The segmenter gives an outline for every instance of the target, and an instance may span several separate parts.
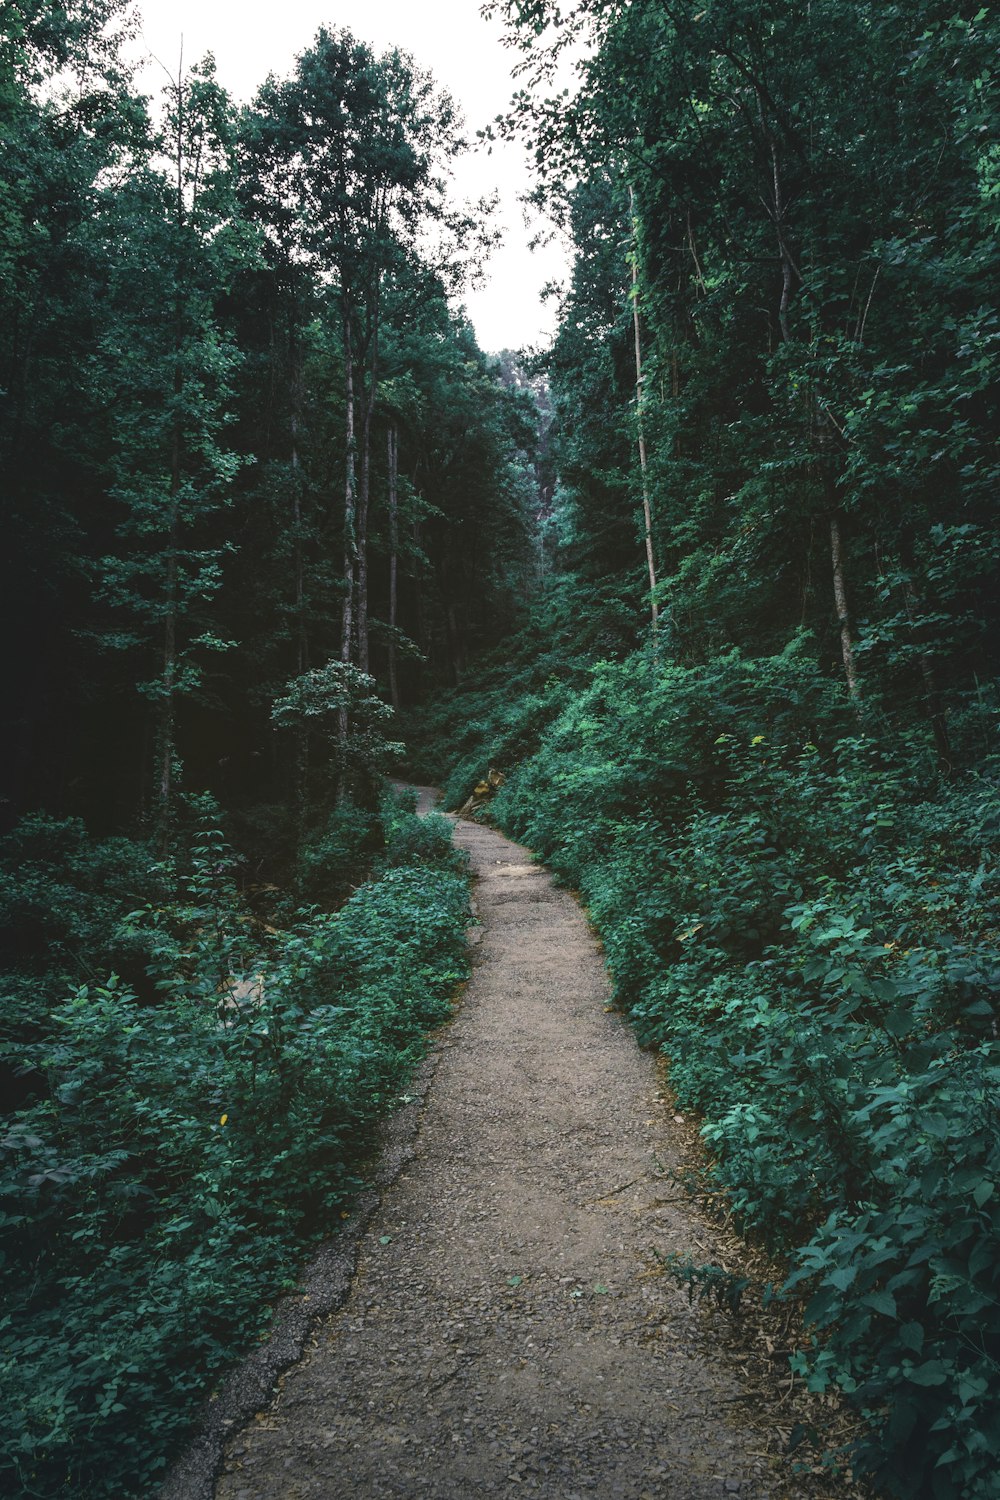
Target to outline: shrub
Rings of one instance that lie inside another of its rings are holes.
[[[587,689],[567,696],[553,720],[521,742],[533,746],[492,803],[492,815],[581,892],[601,936],[615,988],[644,1042],[664,1049],[680,1105],[700,1112],[713,1170],[741,1221],[790,1261],[787,1295],[804,1296],[814,1338],[796,1362],[816,1390],[836,1386],[855,1402],[871,1428],[857,1461],[896,1497],[992,1497],[1000,1454],[1000,1243],[997,998],[996,916],[1000,871],[994,850],[1000,803],[993,762],[942,786],[925,744],[892,736],[870,707],[862,724],[797,641],[776,657],[748,660],[731,651],[690,669],[640,656],[594,666]]]
[[[239,898],[232,854],[204,804],[186,856],[162,868],[168,897],[134,909],[127,925],[148,947],[152,986],[146,999],[115,977],[74,988],[39,1021],[35,1038],[19,1045],[17,1061],[38,1079],[34,1099],[9,1117],[0,1140],[0,1221],[7,1253],[0,1269],[4,1306],[0,1389],[0,1488],[40,1496],[70,1493],[91,1499],[148,1495],[212,1380],[262,1329],[275,1296],[290,1283],[306,1245],[335,1228],[354,1190],[378,1114],[391,1104],[425,1045],[426,1029],[447,1015],[456,984],[466,973],[467,882],[439,826],[422,837],[401,814],[383,873],[354,891],[335,915],[303,911],[283,931],[266,933]]]

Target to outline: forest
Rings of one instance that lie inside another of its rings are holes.
[[[805,1333],[791,1363],[811,1391],[840,1393],[859,1419],[853,1451],[828,1458],[897,1500],[996,1500],[1000,1449],[1000,1086],[997,832],[1000,153],[996,10],[955,0],[493,0],[520,82],[494,133],[525,142],[537,167],[535,198],[574,249],[550,349],[482,352],[461,303],[493,240],[488,204],[458,205],[448,182],[465,130],[453,100],[404,52],[380,54],[331,22],[244,107],[232,103],[210,57],[180,66],[150,100],[126,60],[135,19],[123,0],[10,0],[0,20],[0,445],[5,725],[0,809],[1,1487],[29,1497],[150,1495],[224,1370],[259,1339],[308,1250],[349,1212],[375,1132],[467,972],[468,876],[443,818],[418,819],[389,776],[438,784],[456,808],[497,772],[485,815],[542,859],[583,901],[637,1040],[665,1056],[676,1101],[699,1120],[706,1176],[746,1236],[785,1268],[766,1295],[798,1304]]]

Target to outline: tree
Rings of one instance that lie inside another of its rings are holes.
[[[696,658],[728,641],[769,651],[802,625],[814,631],[822,657],[836,651],[849,700],[925,714],[942,767],[950,760],[941,683],[970,685],[987,664],[980,621],[996,621],[983,579],[996,565],[985,487],[996,475],[984,438],[996,411],[975,354],[995,336],[983,289],[997,286],[997,249],[983,213],[995,175],[985,143],[996,122],[984,88],[996,26],[988,11],[924,0],[917,6],[839,6],[819,0],[805,8],[729,0],[697,9],[657,3],[529,5],[503,4],[528,75],[541,81],[566,45],[587,38],[575,98],[523,92],[510,125],[528,136],[556,209],[568,220],[577,196],[614,166],[634,188],[641,304],[650,342],[643,359],[648,469],[662,601],[673,651]],[[972,534],[981,541],[983,574],[951,571]]]
[[[110,645],[137,652],[146,666],[140,689],[155,708],[154,809],[165,838],[178,771],[177,702],[197,691],[203,680],[205,655],[228,649],[209,608],[221,585],[222,560],[232,543],[217,543],[206,528],[220,507],[229,505],[239,460],[224,438],[237,353],[218,323],[216,306],[251,246],[236,217],[228,155],[232,140],[233,116],[210,59],[170,83],[164,125],[156,143],[170,169],[147,164],[106,200],[103,228],[113,247],[110,294],[114,313],[103,331],[97,355],[111,412],[113,496],[124,512],[117,528],[123,546],[101,562],[100,596],[130,621],[108,636]]]
[[[347,31],[332,33],[323,28],[311,48],[299,56],[294,77],[282,83],[270,80],[257,97],[255,131],[270,155],[280,163],[285,200],[296,225],[300,252],[310,258],[319,275],[331,278],[338,304],[343,374],[343,448],[344,452],[342,613],[340,655],[344,663],[356,658],[365,672],[369,661],[368,590],[368,520],[371,491],[371,443],[377,397],[385,281],[403,265],[424,222],[441,211],[441,182],[434,174],[439,159],[456,149],[454,105],[397,51],[378,59]]]
[[[18,650],[5,653],[4,696],[9,726],[3,745],[2,799],[8,815],[32,804],[45,786],[63,786],[81,773],[68,751],[88,717],[87,696],[104,688],[103,673],[78,632],[88,595],[81,567],[106,516],[103,500],[104,422],[100,399],[87,380],[88,358],[102,323],[101,291],[106,279],[103,246],[90,230],[99,186],[116,180],[146,148],[147,120],[118,53],[127,30],[124,7],[115,0],[54,6],[36,0],[6,5],[0,27],[0,135],[5,143],[0,170],[0,464],[4,502],[4,545],[0,559],[0,587],[6,640],[19,642]]]

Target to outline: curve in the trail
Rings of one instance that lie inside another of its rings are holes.
[[[231,1443],[215,1500],[389,1500],[444,1500],[529,1494],[550,1500],[714,1500],[733,1493],[756,1500],[803,1495],[792,1475],[768,1471],[757,1440],[735,1423],[741,1395],[737,1374],[657,1257],[673,1251],[710,1256],[706,1225],[670,1203],[673,1125],[651,1062],[609,1006],[609,982],[581,908],[524,851],[490,829],[461,821],[454,836],[471,857],[482,933],[474,971],[455,1019],[440,1035],[438,1066],[421,1119],[414,1160],[388,1190],[361,1244],[357,1274],[345,1306],[321,1325],[306,1358],[284,1377],[274,1405]]]

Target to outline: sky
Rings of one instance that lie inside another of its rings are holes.
[[[481,18],[478,0],[281,0],[276,4],[246,4],[244,0],[138,0],[145,48],[176,76],[182,41],[185,62],[196,62],[207,50],[214,53],[220,82],[241,102],[249,99],[270,72],[283,77],[291,72],[296,54],[308,47],[320,26],[345,27],[380,53],[395,45],[412,54],[416,63],[454,96],[466,117],[466,134],[471,138],[505,108],[516,86],[509,75],[516,55],[501,45],[501,25]],[[543,302],[539,293],[546,283],[566,277],[566,250],[559,242],[531,252],[529,242],[539,223],[527,228],[518,196],[532,186],[525,154],[517,144],[496,143],[489,154],[484,145],[466,155],[455,175],[458,196],[473,199],[498,190],[504,239],[487,266],[487,285],[467,292],[464,301],[481,346],[488,352],[545,344],[554,330],[555,301]],[[143,76],[144,88],[154,93],[163,74],[154,62]]]

